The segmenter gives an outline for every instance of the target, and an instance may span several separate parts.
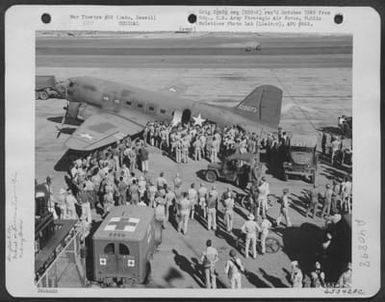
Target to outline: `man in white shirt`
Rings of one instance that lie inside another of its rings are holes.
[[[233,249],[231,249],[229,254],[230,258],[227,262],[225,268],[225,272],[228,276],[231,286],[232,289],[236,289],[234,288],[240,289],[241,287],[241,273],[244,272],[244,268],[242,263],[240,259],[236,256],[236,251]]]
[[[258,196],[258,200],[259,208],[262,209],[262,218],[265,218],[268,207],[268,196],[270,193],[269,187],[269,183],[266,180],[265,176],[262,176],[260,183],[260,184],[258,187],[259,194]]]
[[[216,289],[216,278],[215,265],[218,261],[219,259],[218,252],[213,246],[212,248],[212,244],[211,240],[207,240],[206,244],[207,248],[206,249],[203,253],[201,259],[205,273],[206,288],[211,288]]]
[[[252,245],[252,249],[253,257],[255,260],[257,255],[256,249],[257,233],[260,232],[260,228],[256,222],[253,220],[255,219],[254,215],[250,213],[248,216],[248,220],[244,223],[241,229],[243,233],[245,233],[246,238],[245,247],[245,257],[247,258],[249,257],[249,253],[250,241]]]

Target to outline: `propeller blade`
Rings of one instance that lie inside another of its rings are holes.
[[[67,104],[65,108],[64,106],[65,110],[65,114],[64,112],[61,122],[60,127],[56,126],[57,128],[57,137],[55,138],[59,138],[59,137],[62,132],[63,128],[66,118],[66,117],[68,113],[69,103],[67,100]]]

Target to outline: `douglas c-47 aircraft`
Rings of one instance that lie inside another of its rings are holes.
[[[200,125],[207,120],[215,123],[221,127],[235,124],[245,130],[258,133],[262,130],[272,131],[277,129],[280,121],[282,98],[282,90],[274,86],[268,85],[263,85],[256,88],[237,105],[233,107],[223,107],[215,105],[199,103],[172,94],[153,92],[123,84],[98,79],[90,77],[76,77],[68,79],[66,86],[66,92],[68,103],[66,114],[63,118],[62,125],[64,124],[65,117],[78,118],[80,112],[84,121],[74,133],[69,137],[65,143],[68,148],[75,150],[89,151],[105,146],[120,140],[129,135],[131,136],[141,132],[148,121],[167,121],[175,124],[188,122],[193,120],[196,125]],[[80,108],[84,105],[88,105],[83,113]]]

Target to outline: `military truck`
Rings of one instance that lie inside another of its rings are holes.
[[[235,153],[225,158],[221,163],[210,163],[207,168],[205,172],[205,177],[206,181],[210,182],[214,182],[219,179],[232,183],[239,187],[243,188],[247,186],[248,182],[251,180],[250,174],[252,166],[257,165],[262,173],[262,165],[259,161],[259,155],[251,153]]]
[[[112,208],[110,212],[103,221],[92,237],[94,270],[94,281],[98,282],[102,286],[116,286],[127,287],[136,284],[144,283],[148,279],[151,269],[151,265],[150,261],[157,246],[161,241],[161,225],[156,221],[153,208],[129,205],[127,206],[119,206]]]
[[[49,75],[45,76],[41,76],[37,75],[35,79],[35,99],[38,100],[46,100],[52,97],[62,97],[62,95],[60,91],[58,91],[55,76]]]
[[[307,178],[309,182],[314,183],[315,181],[317,166],[317,153],[316,155],[317,137],[315,136],[297,135],[293,135],[287,148],[283,165],[283,178],[286,182],[289,177],[294,175],[303,177]]]

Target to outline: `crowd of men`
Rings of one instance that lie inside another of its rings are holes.
[[[352,164],[352,158],[353,154],[352,145],[352,141],[342,135],[341,136],[337,135],[330,134],[324,131],[322,134],[321,144],[322,152],[322,156],[329,158],[332,165],[336,165],[335,164],[351,166]]]
[[[267,151],[267,158],[271,159],[274,151],[280,150],[289,143],[289,138],[286,132],[280,128],[277,135],[267,134],[263,132],[259,133],[245,131],[236,125],[226,126],[222,129],[213,123],[206,121],[199,125],[193,123],[193,122],[175,125],[165,122],[150,122],[146,125],[143,135],[144,142],[161,149],[165,151],[178,163],[188,163],[191,158],[195,160],[207,159],[211,162],[216,162],[221,158],[228,156],[234,153],[251,153],[256,154],[263,148]],[[284,152],[279,152],[283,156]]]
[[[219,158],[235,153],[251,153],[258,154],[261,148],[265,148],[268,162],[275,161],[273,157],[277,150],[284,148],[290,142],[287,134],[280,130],[277,136],[269,135],[262,137],[255,133],[248,133],[235,126],[231,126],[221,129],[210,123],[204,123],[201,127],[191,124],[173,126],[163,122],[150,122],[144,130],[142,139],[133,141],[127,137],[114,145],[93,152],[82,158],[75,159],[66,176],[67,189],[61,188],[56,202],[55,213],[59,219],[79,219],[86,225],[90,226],[92,222],[91,208],[105,216],[113,206],[130,204],[154,208],[155,216],[164,229],[169,222],[175,225],[178,232],[187,234],[190,219],[196,219],[202,222],[208,230],[217,230],[218,211],[222,212],[226,232],[233,233],[234,209],[239,199],[237,194],[229,188],[224,192],[218,192],[215,185],[208,186],[203,183],[184,183],[179,174],[166,176],[162,171],[156,179],[150,176],[148,143],[165,151],[179,163],[187,163],[189,159],[200,160],[204,158],[212,162],[217,162]],[[241,229],[245,238],[244,256],[248,259],[250,251],[253,258],[257,258],[257,252],[264,254],[266,250],[266,239],[271,228],[279,226],[284,219],[286,228],[291,226],[290,211],[291,198],[289,190],[285,189],[277,200],[280,204],[280,212],[274,221],[266,214],[271,205],[270,186],[262,172],[258,177],[254,178],[247,195],[239,204],[249,212],[247,219]],[[335,180],[322,189],[314,185],[306,197],[308,201],[306,215],[319,216],[326,219],[331,215],[343,212],[350,212],[351,204],[352,183],[348,177],[340,181]],[[245,269],[236,251],[232,249],[225,269],[232,288],[241,288],[241,274]],[[218,256],[213,247],[211,241],[207,241],[207,249],[202,257],[202,261],[205,272],[207,287],[215,287],[215,264],[218,260]],[[292,285],[299,284],[299,263],[293,264]],[[323,284],[323,278],[317,263],[314,271],[318,278],[313,284]],[[172,182],[165,180],[173,178]]]

